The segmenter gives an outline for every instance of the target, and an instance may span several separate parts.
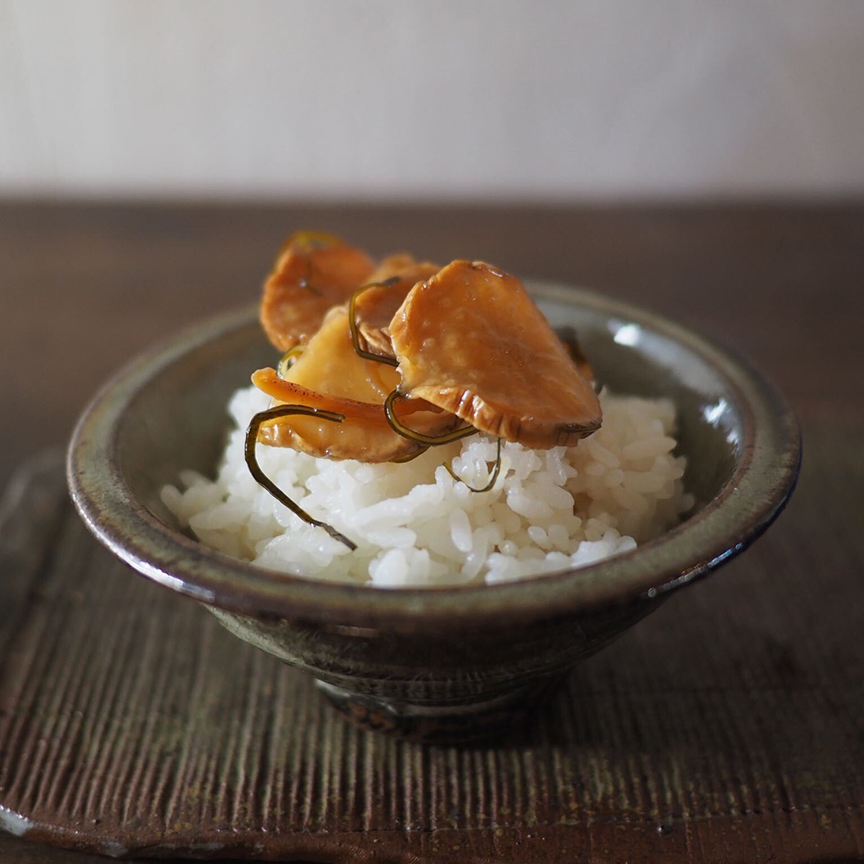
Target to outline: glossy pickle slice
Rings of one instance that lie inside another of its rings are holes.
[[[410,291],[389,327],[402,379],[399,394],[425,400],[459,417],[482,432],[539,449],[571,444],[598,429],[603,419],[598,397],[519,280],[485,263],[456,260]]]

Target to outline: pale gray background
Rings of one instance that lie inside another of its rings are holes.
[[[864,0],[525,0],[55,0],[0,0],[0,193],[66,195],[313,196],[344,199],[540,199],[854,194],[864,191]]]

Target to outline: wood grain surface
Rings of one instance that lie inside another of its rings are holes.
[[[21,490],[2,538],[6,550],[0,596],[0,803],[33,814],[62,813],[84,833],[134,848],[135,833],[186,848],[204,821],[218,834],[242,825],[228,851],[247,854],[265,833],[283,853],[319,855],[315,860],[570,861],[838,861],[864,858],[864,536],[864,206],[786,207],[404,209],[9,205],[0,206],[0,342],[4,347],[4,423],[0,425],[0,478],[6,480],[29,452],[64,441],[85,399],[118,363],[201,314],[249,301],[283,234],[304,225],[335,230],[379,252],[406,247],[433,258],[484,257],[516,272],[589,284],[671,315],[744,352],[780,385],[802,418],[805,456],[800,488],[777,525],[746,555],[703,585],[683,593],[575,673],[565,693],[538,717],[532,734],[505,747],[427,750],[365,735],[345,725],[319,701],[304,678],[223,633],[204,611],[132,576],[95,546],[61,504],[54,467],[43,465],[43,483]],[[91,860],[24,841],[2,838],[0,860],[34,864]],[[15,547],[15,539],[38,527],[51,542]]]

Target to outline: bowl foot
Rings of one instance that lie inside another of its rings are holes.
[[[469,701],[436,705],[409,703],[353,692],[320,679],[315,679],[316,686],[339,712],[353,723],[365,729],[427,744],[479,743],[517,734],[536,713],[539,706],[565,679],[566,673],[558,673],[537,679],[501,694]]]

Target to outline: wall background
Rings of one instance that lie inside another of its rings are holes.
[[[858,194],[864,192],[864,2],[857,0],[423,0],[0,0],[0,194],[179,196],[315,196],[334,199],[538,199]]]

